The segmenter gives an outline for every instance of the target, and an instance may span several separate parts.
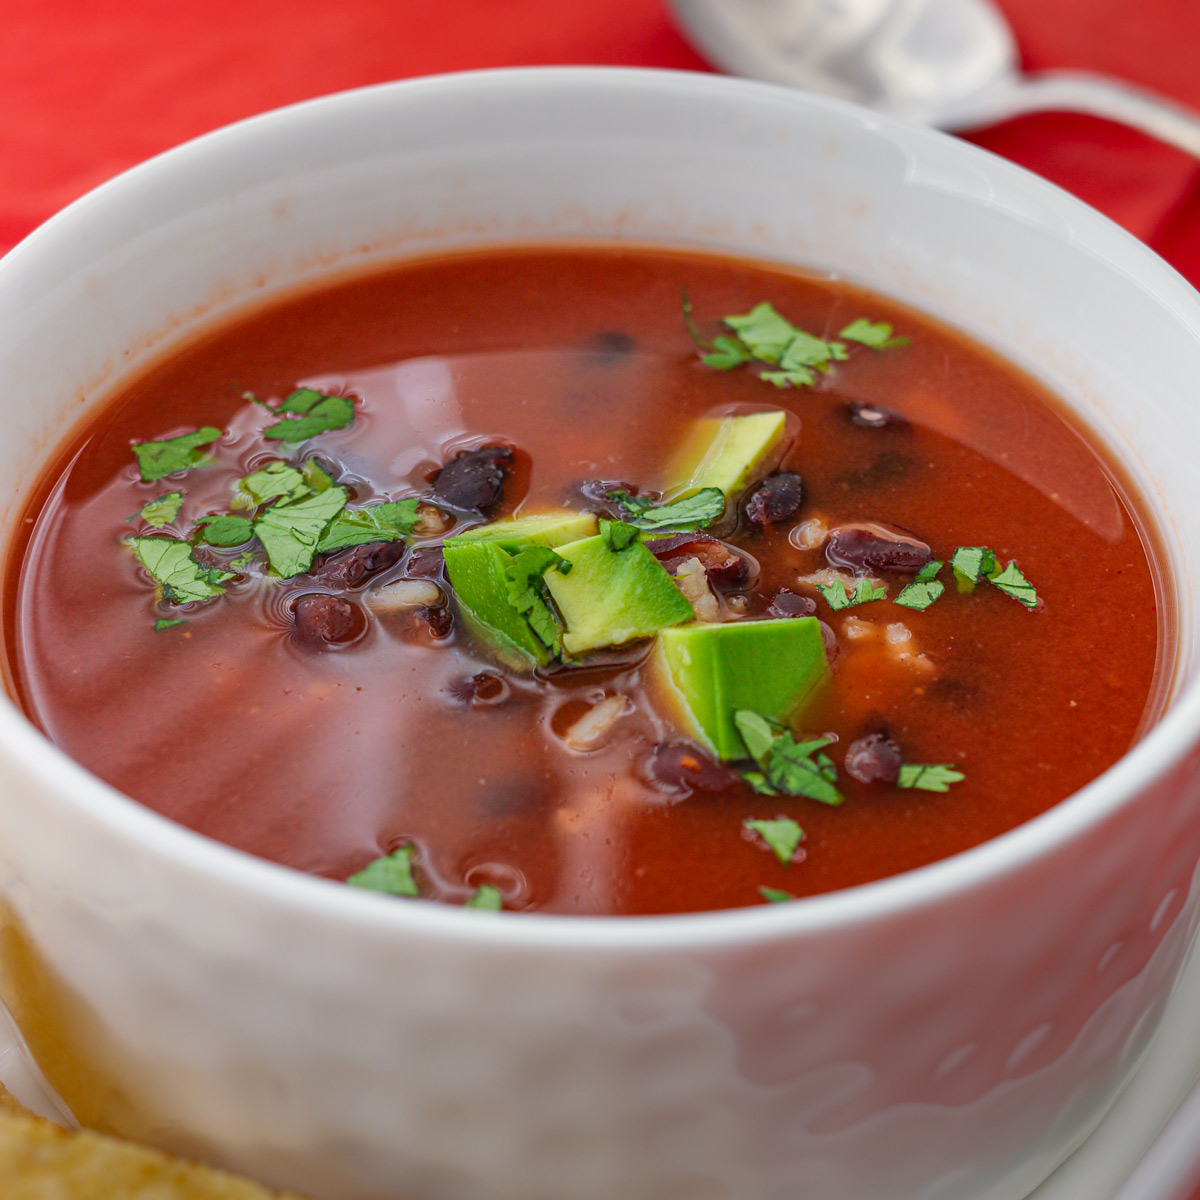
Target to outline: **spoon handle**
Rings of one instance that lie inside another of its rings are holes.
[[[1012,77],[970,98],[958,101],[935,119],[937,124],[953,129],[966,129],[1035,111],[1062,111],[1088,113],[1132,127],[1200,158],[1200,114],[1155,93],[1106,76],[1070,71],[1052,71],[1020,77]]]

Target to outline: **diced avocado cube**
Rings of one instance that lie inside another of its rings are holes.
[[[543,514],[499,521],[473,528],[446,540],[446,546],[483,541],[495,541],[508,545],[537,545],[554,548],[561,544],[594,535],[598,528],[596,514],[565,511],[557,513]]]
[[[594,536],[556,547],[556,552],[573,565],[566,575],[554,569],[546,573],[544,579],[566,627],[562,643],[567,653],[578,655],[599,647],[619,644],[653,634],[666,627],[695,619],[693,609],[662,566],[641,542],[633,542],[618,552],[611,549],[603,536]]]
[[[512,560],[512,555],[495,540],[466,541],[451,539],[444,543],[445,567],[461,612],[471,632],[494,652],[500,661],[516,670],[531,670],[550,661],[551,653],[535,634],[524,616],[510,603],[504,569]]]
[[[684,498],[706,487],[719,488],[729,501],[736,500],[784,437],[787,416],[782,409],[767,412],[718,418],[701,418],[695,422],[667,471],[664,495],[669,502]]]
[[[733,720],[734,712],[747,709],[786,726],[825,678],[828,670],[819,621],[813,617],[695,625],[662,630],[654,656],[654,675],[686,731],[723,760],[743,759],[749,755]]]

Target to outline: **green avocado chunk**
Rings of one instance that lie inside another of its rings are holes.
[[[512,604],[505,572],[515,552],[526,546],[552,547],[595,533],[598,521],[594,514],[565,511],[488,523],[445,540],[443,547],[447,574],[466,624],[477,639],[489,647],[501,662],[517,670],[529,670],[548,663],[553,655],[531,627],[527,618]]]
[[[467,542],[451,539],[444,543],[445,568],[461,613],[471,633],[492,650],[500,661],[515,670],[526,671],[550,662],[551,653],[533,631],[526,617],[510,603],[505,571],[514,556],[498,542],[486,540]]]
[[[471,529],[446,540],[446,546],[483,541],[491,541],[522,546],[539,545],[551,548],[595,534],[598,528],[596,515],[592,513],[560,512],[498,521]]]
[[[782,409],[768,412],[720,418],[701,418],[694,423],[667,472],[664,498],[670,501],[685,498],[707,487],[719,488],[729,501],[734,501],[783,439],[787,415]]]
[[[827,662],[818,619],[811,617],[695,625],[661,631],[652,666],[657,683],[670,700],[684,729],[724,761],[750,757],[732,718],[737,710],[748,710],[786,726],[827,675]]]
[[[573,565],[568,574],[551,570],[543,577],[565,625],[563,645],[568,654],[579,655],[593,649],[649,636],[664,628],[695,619],[693,609],[664,568],[640,542],[632,542],[619,552],[611,549],[603,536],[597,535],[556,547],[556,552]]]

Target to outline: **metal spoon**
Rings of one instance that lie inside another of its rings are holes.
[[[838,96],[879,110],[949,130],[974,128],[1024,113],[1045,110],[1085,112],[1131,126],[1200,157],[1200,115],[1164,97],[1106,76],[1072,71],[1049,71],[1023,77],[1011,31],[990,0],[669,0],[680,23],[698,49],[716,65],[729,72]]]

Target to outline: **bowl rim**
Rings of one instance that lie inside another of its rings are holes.
[[[1042,814],[994,838],[941,860],[882,879],[782,904],[653,916],[586,916],[529,912],[486,914],[438,903],[409,904],[269,862],[190,830],[121,793],[68,756],[25,716],[7,692],[0,694],[0,755],[8,756],[67,805],[134,844],[139,851],[197,872],[228,889],[326,921],[340,920],[384,936],[406,932],[536,950],[561,948],[648,951],[669,947],[713,947],[813,934],[913,912],[956,895],[985,887],[1084,834],[1170,770],[1194,748],[1200,728],[1199,678],[1181,689],[1162,716],[1111,768]],[[984,174],[999,191],[1037,197],[1050,211],[1070,216],[1071,240],[1082,252],[1101,259],[1127,283],[1159,296],[1174,286],[1176,306],[1183,301],[1200,333],[1200,294],[1160,256],[1104,215],[1058,186],[988,151],[939,131],[839,100],[772,84],[697,72],[645,68],[584,66],[496,68],[425,76],[333,93],[251,116],[180,144],[101,183],[36,228],[0,261],[0,290],[19,284],[24,273],[38,274],[37,258],[88,219],[96,201],[110,202],[166,177],[198,152],[227,151],[336,110],[389,108],[411,95],[433,98],[494,91],[548,93],[560,90],[640,91],[648,104],[657,96],[738,96],[743,102],[781,105],[885,134],[912,152],[947,152]],[[1185,648],[1176,646],[1176,668]]]

